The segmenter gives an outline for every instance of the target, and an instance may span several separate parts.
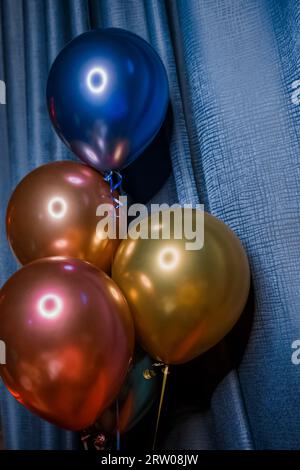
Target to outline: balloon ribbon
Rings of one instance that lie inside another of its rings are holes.
[[[110,191],[112,199],[115,204],[115,209],[117,209],[123,205],[119,199],[115,197],[114,196],[114,191],[121,187],[122,180],[122,176],[120,172],[117,170],[113,171],[109,171],[104,174],[104,180],[109,183],[110,187]],[[118,181],[114,182],[114,180],[114,175]]]
[[[116,450],[119,451],[120,451],[120,428],[119,411],[119,402],[117,398],[116,403]]]
[[[160,420],[163,402],[165,393],[167,378],[169,371],[169,367],[170,366],[166,365],[163,368],[163,378],[161,392],[159,405],[156,423],[155,432],[154,437],[152,450],[154,450],[155,449],[158,431]]]

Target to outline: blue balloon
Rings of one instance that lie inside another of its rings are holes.
[[[47,88],[47,101],[50,117],[55,130],[67,146],[83,161],[102,172],[123,168],[130,164],[148,146],[159,130],[165,117],[169,99],[167,75],[163,64],[157,53],[145,40],[130,32],[117,28],[91,30],[78,36],[66,45],[56,58],[49,73]]]
[[[119,429],[121,433],[128,431],[134,427],[144,416],[149,410],[157,397],[160,380],[160,376],[155,376],[148,380],[144,379],[144,371],[152,368],[153,361],[149,356],[144,354],[140,351],[135,357],[133,366],[129,372],[118,397],[119,409]],[[97,430],[110,434],[116,432],[116,403],[114,403],[104,411],[95,424]]]
[[[127,387],[127,394],[125,404],[123,402],[123,409],[127,403],[127,407],[130,411],[127,417],[126,427],[123,431],[127,431],[134,427],[144,416],[149,410],[157,397],[159,381],[159,376],[152,377],[151,379],[146,380],[144,377],[145,370],[152,368],[153,360],[147,354],[145,356],[136,361],[128,375],[125,385],[123,387],[125,391]],[[120,414],[120,418],[122,418],[122,409],[121,407]],[[128,407],[128,403],[132,403],[130,407]],[[123,412],[125,416],[126,412]]]

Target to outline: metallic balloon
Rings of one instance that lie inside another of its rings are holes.
[[[47,88],[47,98],[49,114],[55,130],[67,146],[80,158],[89,165],[101,171],[124,168],[134,160],[148,145],[161,127],[168,105],[168,87],[167,76],[162,62],[155,50],[144,40],[131,32],[116,28],[91,30],[78,36],[65,46],[54,62],[49,73]]]
[[[128,431],[136,425],[144,416],[153,404],[157,394],[159,382],[159,377],[155,376],[148,380],[144,376],[144,372],[151,367],[153,362],[148,355],[141,356],[143,357],[133,359],[133,364],[128,374],[125,382],[118,397],[119,417],[119,425],[117,425],[116,410],[116,403],[112,404],[101,416],[97,421],[96,425],[99,430],[104,433],[111,433],[115,432],[117,428],[122,433]]]
[[[30,410],[47,420],[62,427],[73,430],[79,430],[92,424],[117,396],[125,379],[132,355],[134,336],[132,319],[125,298],[113,281],[105,274],[88,263],[69,258],[46,258],[32,263],[22,268],[11,277],[0,291],[0,337],[6,346],[6,364],[0,366],[0,374],[10,392],[20,402]]]
[[[112,200],[109,186],[96,171],[80,163],[66,161],[51,163],[40,167],[28,174],[19,184],[10,199],[7,211],[7,235],[12,248],[19,261],[24,264],[43,257],[54,256],[68,256],[88,261],[109,273],[114,254],[119,244],[119,240],[102,236],[100,231],[96,232],[97,224],[102,218],[96,215],[98,204],[112,204]],[[114,223],[118,224],[118,218],[112,213],[111,217],[115,217]]]
[[[155,227],[157,239],[134,239],[130,237],[122,242],[115,256],[112,271],[112,276],[127,298],[135,323],[137,338],[147,352],[158,360],[168,364],[177,364],[187,362],[212,347],[226,335],[238,319],[246,302],[249,290],[249,269],[247,257],[237,237],[224,223],[205,212],[204,221],[204,247],[198,250],[186,250],[186,235],[177,240],[174,234],[174,219],[171,218],[169,239],[162,239],[161,233],[165,226],[167,217]],[[185,209],[186,220],[195,225],[196,219],[196,210]],[[145,219],[140,223],[140,227],[151,222],[151,218]],[[183,209],[178,208],[175,213]]]

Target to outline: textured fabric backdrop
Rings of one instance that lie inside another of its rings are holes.
[[[300,209],[299,205],[300,107],[295,91],[300,75],[300,0],[294,0],[100,0],[1,0],[0,79],[5,80],[7,88],[7,105],[0,105],[1,128],[0,132],[1,224],[0,281],[1,285],[17,268],[6,242],[4,222],[6,204],[13,188],[26,173],[44,162],[73,158],[52,131],[45,106],[45,88],[48,69],[57,53],[70,38],[92,27],[121,27],[134,31],[150,42],[162,57],[168,73],[173,114],[173,125],[169,149],[172,165],[172,174],[154,199],[157,201],[189,203],[204,202],[206,209],[226,222],[240,237],[248,253],[251,265],[255,300],[254,323],[240,366],[228,373],[214,391],[209,408],[204,412],[186,410],[176,422],[165,440],[167,448],[224,449],[300,448],[299,410],[300,366],[292,364],[292,342],[300,337],[300,286],[299,259]],[[25,410],[1,387],[1,415],[6,446],[11,449],[30,449],[71,448],[76,444],[74,436],[38,419]]]

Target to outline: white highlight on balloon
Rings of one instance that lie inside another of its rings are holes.
[[[103,68],[99,67],[94,67],[96,68],[91,69],[88,74],[86,79],[88,87],[93,93],[98,94],[102,93],[106,87],[108,79],[107,73],[106,72]],[[97,84],[93,83],[93,82],[96,78],[99,83]]]
[[[38,305],[38,309],[41,315],[47,318],[52,318],[58,316],[61,311],[62,311],[63,305],[62,299],[57,295],[55,294],[46,294],[39,300]],[[51,303],[50,309],[48,306],[47,308],[47,303]]]
[[[62,197],[54,197],[49,201],[48,206],[48,211],[50,215],[54,218],[59,219],[63,218],[67,210],[67,205],[65,201]]]
[[[173,269],[178,265],[179,259],[179,253],[177,249],[173,247],[167,247],[163,249],[162,249],[159,255],[159,264],[162,269],[169,270]]]

